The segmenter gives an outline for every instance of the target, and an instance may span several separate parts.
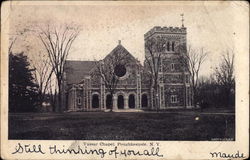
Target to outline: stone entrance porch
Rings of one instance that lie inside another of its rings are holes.
[[[111,109],[112,105],[113,106],[113,110],[121,110],[136,109],[140,109],[141,107],[140,105],[139,107],[138,97],[137,97],[135,92],[128,92],[130,93],[122,92],[118,92],[113,95],[113,99],[110,94],[106,94],[105,99],[105,109]]]

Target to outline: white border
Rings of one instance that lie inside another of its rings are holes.
[[[154,141],[160,143],[161,153],[163,153],[164,157],[159,159],[212,159],[211,155],[208,153],[218,151],[228,153],[236,153],[238,151],[248,157],[249,148],[248,144],[249,140],[249,52],[249,34],[243,35],[236,36],[235,41],[243,43],[237,44],[236,53],[241,53],[241,55],[236,55],[235,61],[236,73],[236,141],[219,142],[217,141]],[[39,154],[17,154],[13,155],[11,154],[14,150],[16,144],[20,142],[28,144],[39,144],[46,146],[57,144],[59,146],[65,145],[66,146],[70,146],[88,141],[59,140],[57,141],[51,140],[47,141],[33,140],[8,140],[8,82],[8,57],[7,53],[8,39],[8,34],[7,36],[9,26],[8,21],[8,16],[10,9],[10,2],[13,5],[41,5],[43,4],[56,5],[60,3],[60,5],[68,5],[69,3],[72,5],[86,5],[84,4],[93,5],[106,5],[110,4],[115,5],[150,5],[158,5],[170,3],[170,2],[95,2],[77,2],[79,1],[69,2],[64,1],[60,2],[55,1],[49,2],[31,2],[27,1],[19,2],[12,1],[12,2],[5,1],[2,5],[1,16],[2,20],[1,25],[2,32],[1,37],[1,108],[1,157],[4,159],[100,159],[99,157],[78,155],[51,155],[47,154],[43,155]],[[245,22],[244,26],[240,26],[234,25],[236,30],[244,30],[249,33],[249,15],[236,15],[240,19],[244,19]],[[171,2],[172,3],[178,3],[184,5],[197,5],[202,2]],[[218,4],[222,2],[206,2],[207,5],[214,4],[220,5]],[[149,159],[146,157],[133,157],[133,159]],[[101,141],[104,142],[118,142],[116,141]],[[153,141],[145,141],[148,144]],[[141,143],[143,141],[132,141]],[[232,2],[223,2],[227,4]],[[248,3],[246,2],[238,2],[241,3]],[[101,142],[99,141],[91,141],[94,142]],[[136,148],[141,150],[143,148]],[[105,157],[109,159],[112,157]],[[156,157],[152,158],[156,160]]]

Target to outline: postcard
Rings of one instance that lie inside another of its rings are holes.
[[[249,3],[242,1],[59,1],[4,1],[1,8],[1,158],[6,159],[155,159],[245,159],[249,158]]]

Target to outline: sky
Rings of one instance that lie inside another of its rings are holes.
[[[121,40],[121,44],[134,56],[143,62],[144,58],[144,34],[155,26],[166,26],[181,27],[181,18],[180,14],[184,13],[184,24],[187,29],[187,45],[189,45],[194,49],[198,50],[202,48],[209,54],[201,69],[201,75],[209,75],[219,63],[222,55],[227,50],[233,50],[238,51],[237,48],[248,33],[248,7],[247,3],[241,2],[221,2],[217,1],[211,2],[197,2],[193,1],[187,2],[108,2],[64,2],[59,3],[53,2],[43,2],[37,3],[25,2],[11,3],[8,20],[10,25],[9,32],[12,35],[23,27],[28,23],[43,23],[49,21],[57,23],[72,23],[80,25],[82,29],[79,35],[72,45],[68,59],[75,60],[98,60],[104,58],[118,44],[118,40]],[[13,50],[17,52],[25,51],[24,43],[29,43],[32,48],[25,52],[33,57],[37,51],[41,49],[41,45],[38,40],[30,39],[26,35],[25,40],[21,37],[17,40]],[[243,50],[247,47],[244,45],[240,46]]]

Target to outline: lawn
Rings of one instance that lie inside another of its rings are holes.
[[[162,113],[140,112],[125,113],[119,112],[109,113],[111,112],[78,112],[74,113],[27,113],[9,114],[9,139],[25,139],[30,140],[34,139],[39,140],[234,140],[235,136],[235,119],[234,114],[202,114],[198,112],[168,112]]]

